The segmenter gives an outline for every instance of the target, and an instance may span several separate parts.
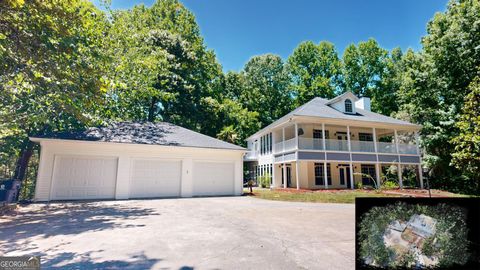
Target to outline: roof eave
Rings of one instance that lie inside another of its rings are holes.
[[[238,146],[240,148],[233,148],[211,147],[194,146],[182,145],[173,145],[151,144],[132,143],[124,142],[109,142],[101,141],[81,140],[71,139],[53,138],[31,137],[29,137],[30,140],[37,143],[41,143],[42,141],[65,142],[91,143],[98,143],[117,144],[121,144],[141,146],[150,146],[171,147],[194,148],[204,149],[225,150],[241,151],[246,152],[247,150],[246,148]]]
[[[355,121],[367,123],[373,123],[390,126],[406,127],[414,129],[421,130],[423,127],[420,125],[415,124],[411,123],[403,123],[405,124],[400,123],[394,124],[396,123],[390,123],[379,121],[357,120],[352,120],[337,118],[332,118],[315,116],[299,115],[294,114],[290,117],[284,121],[282,121],[271,127],[268,126],[264,128],[252,135],[247,138],[246,139],[246,140],[250,140],[260,136],[262,134],[269,130],[276,128],[283,125],[288,122],[295,118],[301,117],[312,118],[327,120],[331,120],[333,119],[346,122],[351,121]]]

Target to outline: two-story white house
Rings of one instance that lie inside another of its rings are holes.
[[[403,188],[402,173],[407,167],[416,174],[416,186],[423,189],[423,184],[420,153],[418,145],[418,134],[421,126],[375,113],[370,110],[370,98],[359,98],[349,91],[332,99],[315,98],[247,138],[248,151],[244,158],[248,168],[255,172],[254,177],[266,176],[270,178],[271,187],[278,188],[292,188],[303,189],[354,188],[356,182],[361,182],[366,185],[373,185],[372,180],[366,175],[370,175],[379,185],[381,182],[381,173],[386,167],[397,166],[399,186]]]

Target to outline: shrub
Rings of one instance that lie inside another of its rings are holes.
[[[399,187],[397,183],[393,181],[389,180],[386,181],[382,183],[382,188],[385,189],[394,189]]]
[[[263,176],[261,176],[258,178],[259,186],[263,188],[269,188],[270,186],[270,176],[271,175],[267,174]]]
[[[354,183],[354,187],[357,189],[362,189],[363,187],[363,183],[360,181]]]

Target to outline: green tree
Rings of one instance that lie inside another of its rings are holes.
[[[177,0],[158,0],[149,8],[142,5],[135,6],[132,10],[116,11],[112,13],[113,23],[108,35],[109,44],[108,51],[112,58],[111,73],[113,77],[109,94],[111,106],[106,107],[112,118],[152,121],[163,120],[196,130],[202,131],[207,124],[204,120],[206,116],[202,104],[209,104],[201,101],[207,97],[216,97],[214,82],[220,78],[221,68],[217,62],[213,51],[207,49],[201,36],[194,15]]]
[[[244,96],[246,88],[246,81],[245,74],[243,73],[239,73],[230,71],[225,74],[224,79],[224,84],[223,88],[224,90],[223,92],[224,96],[232,100],[245,102],[248,100],[244,100]]]
[[[468,174],[450,165],[455,148],[451,138],[458,137],[459,129],[456,123],[463,107],[464,98],[470,91],[468,87],[477,73],[477,69],[480,65],[480,34],[478,20],[480,12],[480,2],[476,0],[466,0],[464,1],[450,1],[447,10],[443,13],[437,13],[427,28],[427,34],[422,40],[423,50],[419,53],[407,52],[404,58],[405,70],[402,77],[399,98],[401,112],[410,116],[412,121],[423,125],[421,137],[426,154],[424,159],[425,163],[430,169],[431,183],[433,187],[451,190],[451,191],[473,193],[476,185]]]
[[[480,114],[480,77],[477,76],[475,80],[472,81],[469,88],[471,92],[466,96],[460,120],[456,125],[459,128],[460,132],[452,141],[455,146],[455,153],[453,153],[452,163],[459,169],[464,172],[469,178],[473,180],[472,184],[476,186],[477,194],[480,194]]]
[[[44,1],[0,1],[0,131],[0,153],[7,151],[8,155],[18,157],[14,178],[22,180],[33,149],[33,143],[29,141],[28,136],[38,136],[53,131],[61,131],[73,129],[98,120],[95,116],[105,89],[105,83],[102,79],[104,62],[102,51],[105,28],[108,23],[103,13],[90,2],[85,0],[66,1],[60,0]]]
[[[388,51],[380,47],[378,43],[373,38],[365,42],[359,42],[357,46],[353,44],[349,45],[345,50],[342,58],[343,64],[343,87],[345,91],[351,91],[357,95],[363,97],[363,96],[372,98],[372,110],[380,113],[389,114],[396,110],[395,93],[397,90],[393,79],[397,76],[396,69],[401,57],[401,51],[398,49],[393,50],[391,58]]]
[[[334,97],[337,91],[341,72],[341,63],[339,59],[338,54],[333,44],[329,42],[323,41],[316,45],[309,40],[298,45],[297,47],[289,57],[287,61],[288,65],[288,69],[291,76],[292,83],[292,87],[295,97],[295,105],[300,106],[315,97],[331,98]]]
[[[246,86],[240,102],[250,111],[255,111],[259,113],[259,117],[262,127],[271,123],[290,111],[291,107],[289,86],[290,80],[284,64],[282,60],[279,56],[271,54],[267,54],[253,57],[248,61],[244,68],[244,74],[246,82]]]

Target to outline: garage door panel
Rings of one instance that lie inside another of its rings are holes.
[[[234,163],[211,162],[197,161],[194,162],[193,179],[193,192],[194,196],[203,196],[226,195],[234,195]]]
[[[130,185],[130,197],[135,198],[162,197],[176,197],[180,196],[181,170],[181,161],[173,160],[145,159],[134,159],[132,166],[132,173]]]
[[[52,185],[52,200],[59,200],[92,199],[113,199],[115,196],[115,192],[117,165],[117,158],[113,157],[98,157],[76,156],[57,156],[54,169],[54,176]]]

